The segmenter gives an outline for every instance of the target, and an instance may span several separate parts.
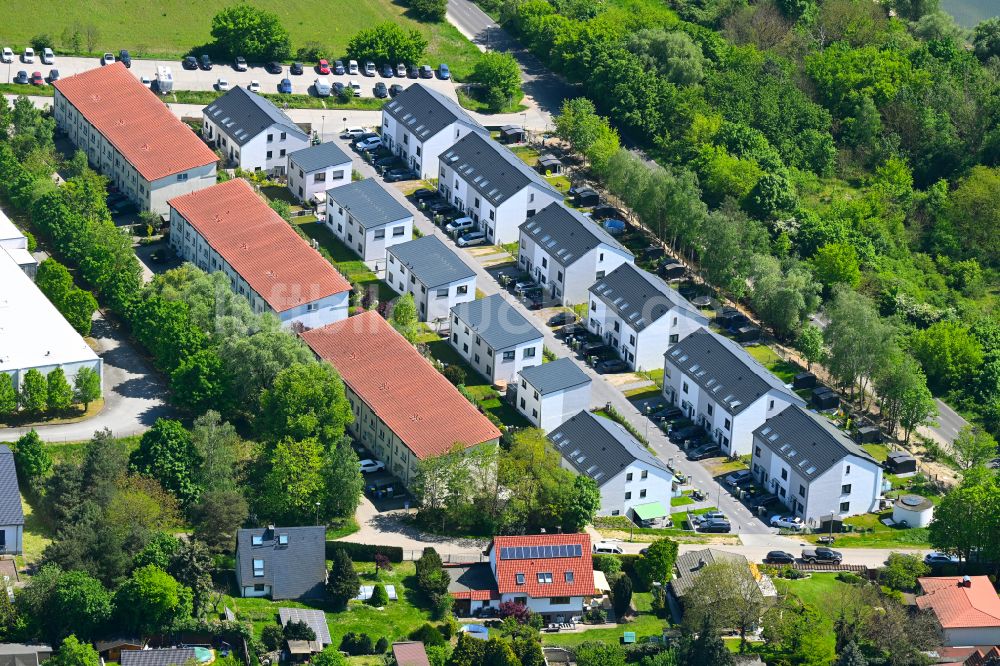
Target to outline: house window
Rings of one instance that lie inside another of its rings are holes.
[[[457,333],[453,333],[452,338],[453,342],[457,343]]]
[[[714,411],[714,407],[712,404],[708,404],[707,407],[707,412],[709,416],[712,416]]]
[[[841,494],[844,495],[849,494],[851,493],[852,485],[850,484],[844,484],[843,486],[842,484]]]
[[[613,324],[613,328],[615,332],[620,332],[620,322],[616,320]]]
[[[631,500],[632,494],[630,491],[625,493],[625,500]]]
[[[446,287],[442,289],[437,289],[436,292],[436,297],[439,298],[447,298],[449,293],[449,291]]]
[[[404,235],[405,231],[405,226],[398,226],[393,228],[392,233],[392,237],[399,237]]]
[[[345,178],[345,170],[339,170],[331,172],[331,179],[336,180],[340,180]]]
[[[633,473],[630,472],[626,474],[626,482],[631,482],[633,479]]]
[[[782,469],[781,472],[781,476],[782,480],[787,480],[788,476],[788,470],[786,469]]]
[[[563,275],[562,271],[557,271],[557,281],[562,282],[563,280]]]
[[[480,358],[479,354],[475,354],[474,358],[474,362],[477,364],[480,363]]]
[[[564,581],[567,583],[573,583],[574,581],[574,572],[572,571],[566,571],[564,574]]]
[[[269,143],[273,142],[273,134],[268,134],[267,137],[267,142]]]
[[[311,303],[307,304],[307,312],[311,312],[318,311],[319,307],[320,306],[316,303]]]
[[[272,160],[273,152],[271,151],[267,151],[266,155],[266,159],[270,160],[271,158]]]
[[[553,576],[551,572],[538,572],[536,575],[537,582],[541,584],[551,584],[553,581]]]
[[[539,395],[537,391],[535,391],[534,390],[533,395],[534,400],[538,400],[539,399]]]
[[[689,388],[687,382],[683,382],[682,387],[682,389],[683,393],[687,393],[689,392]]]
[[[525,582],[525,574],[523,573],[516,573],[515,576],[516,584],[519,585],[523,585]]]
[[[264,592],[266,588],[265,584],[261,583],[254,585],[254,591],[257,592]]]
[[[186,173],[180,173],[182,174],[177,174],[177,181],[181,181],[182,182],[188,180],[188,174]]]
[[[279,153],[279,157],[285,157],[286,155],[286,149],[280,149]]]
[[[605,276],[605,271],[597,271],[596,274],[596,279],[603,279]]]
[[[786,489],[782,487],[782,488],[779,489],[779,496],[781,497],[785,497],[786,495]]]
[[[383,229],[379,229],[374,232],[374,238],[377,239],[384,239],[385,237],[385,230]]]
[[[593,301],[591,303],[591,309],[592,311],[596,311],[596,303],[597,302]]]
[[[850,511],[850,503],[849,501],[847,502],[842,502],[840,505],[840,512],[843,513],[849,513]]]
[[[260,577],[264,576],[264,559],[253,559],[252,563],[253,565],[253,575],[256,577]]]
[[[759,446],[755,446],[755,450],[754,455],[756,457],[760,457],[761,455],[761,449]]]
[[[468,287],[467,285],[464,285],[457,287],[456,292],[457,295],[464,295],[468,294]]]
[[[474,200],[474,205],[476,208],[480,208],[480,199],[477,197],[475,197]]]
[[[535,347],[524,348],[522,355],[523,358],[534,358],[536,353]]]
[[[288,545],[289,541],[288,536],[287,534],[280,534],[278,540],[279,545]]]
[[[643,479],[643,480],[648,478],[648,470],[642,470],[640,478]]]
[[[773,399],[769,401],[769,410],[773,410],[774,408],[774,401]]]
[[[568,605],[570,602],[570,597],[550,597],[550,605]]]
[[[326,172],[321,172],[319,173],[314,174],[314,183],[326,182]]]
[[[506,362],[515,361],[515,351],[505,351],[503,354],[503,361]]]
[[[255,535],[253,536],[252,537],[252,545],[257,546],[258,546],[262,545],[263,541],[263,539],[261,535]]]
[[[630,335],[630,344],[634,346],[636,342],[636,338],[635,335]]]
[[[730,430],[731,428],[731,424],[730,419],[726,418],[724,422],[724,426],[726,430]]]
[[[645,498],[646,496],[646,489],[642,489],[641,488],[639,497],[641,498]]]
[[[547,263],[548,265],[547,259],[546,257],[542,257],[542,259],[541,264],[543,268],[547,268]]]
[[[489,219],[492,221],[496,220],[495,219],[495,211],[491,210],[489,212]]]
[[[285,140],[287,135],[286,132],[281,132],[280,136],[280,140],[284,141]]]
[[[611,511],[611,515],[614,516],[620,515],[620,510],[616,510],[618,509]]]
[[[799,490],[799,495],[803,497],[805,496],[805,486],[801,484],[800,483]]]
[[[849,475],[851,470],[851,466],[850,465],[846,465],[845,468],[845,475]]]
[[[523,409],[527,408],[526,407],[526,403],[524,397],[520,398],[520,407]]]
[[[463,343],[463,351],[467,353],[469,351],[469,347],[467,343]]]

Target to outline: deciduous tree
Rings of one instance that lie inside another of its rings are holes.
[[[13,378],[10,374],[4,373],[0,373],[0,418],[11,416],[17,411],[18,403],[18,395],[13,383]]]
[[[31,368],[26,372],[24,376],[20,393],[20,404],[25,411],[36,414],[39,414],[45,410],[47,406],[47,393],[48,389],[47,382],[44,375],[35,368]]]
[[[392,312],[389,319],[389,323],[405,338],[411,343],[415,343],[419,332],[419,323],[415,305],[412,294],[407,293],[397,299],[393,306]]]
[[[326,446],[330,446],[344,435],[346,426],[353,418],[341,378],[329,364],[314,361],[309,363],[296,363],[278,373],[271,387],[261,394],[261,411],[257,422],[263,434],[275,441],[285,437],[296,439],[317,438]]]
[[[73,390],[67,380],[64,371],[60,366],[50,370],[46,376],[47,388],[47,407],[50,412],[59,412],[67,409],[73,404]]]
[[[347,47],[347,54],[349,58],[361,61],[370,60],[374,62],[403,63],[413,63],[421,61],[427,46],[427,40],[415,29],[407,30],[394,22],[385,22],[357,32],[349,41]]]
[[[101,378],[98,372],[88,367],[83,367],[78,370],[74,380],[74,396],[76,401],[83,404],[85,410],[89,409],[89,404],[101,398]]]
[[[138,447],[131,455],[131,464],[139,472],[159,481],[166,490],[172,493],[184,504],[188,504],[196,500],[200,490],[193,479],[194,471],[200,464],[200,457],[191,440],[190,434],[179,421],[168,419],[158,419],[150,430],[143,434]]]
[[[980,428],[970,425],[966,425],[959,431],[958,435],[952,444],[952,448],[956,461],[963,470],[968,470],[974,467],[985,464],[997,455],[997,442],[989,433]]]
[[[512,103],[520,100],[523,95],[521,91],[521,72],[517,61],[512,54],[496,51],[489,51],[481,56],[476,63],[471,79],[485,88],[485,100],[490,110],[494,112],[499,112]]]
[[[272,60],[287,60],[292,55],[289,35],[276,14],[244,3],[227,7],[215,15],[212,20],[211,34],[220,50],[231,57],[241,55],[254,62],[262,62]]]
[[[192,592],[162,569],[149,565],[135,570],[127,580],[117,590],[115,598],[116,611],[120,622],[126,630],[145,635],[169,631],[179,621],[192,615]]]
[[[41,481],[52,468],[52,460],[45,448],[44,444],[36,431],[33,429],[19,438],[14,445],[14,458],[18,473],[24,486],[31,488]]]

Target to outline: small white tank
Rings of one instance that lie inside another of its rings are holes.
[[[908,527],[925,527],[932,521],[934,506],[931,501],[921,496],[909,494],[900,496],[893,505],[893,521],[897,523],[905,522]]]

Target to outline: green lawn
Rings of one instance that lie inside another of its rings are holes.
[[[480,113],[487,114],[498,113],[503,114],[516,113],[524,110],[528,107],[520,102],[520,100],[511,102],[501,109],[497,111],[492,111],[481,97],[481,93],[476,86],[461,87],[456,90],[457,95],[460,105],[465,108]]]
[[[747,352],[767,369],[774,374],[785,383],[791,383],[795,375],[803,371],[796,365],[783,360],[772,350],[765,345],[754,345],[745,348]]]
[[[549,176],[546,176],[546,180],[562,194],[566,195],[571,186],[570,180],[565,175],[553,175]]]
[[[900,528],[887,526],[879,521],[883,518],[892,516],[892,510],[877,514],[865,514],[848,518],[844,522],[856,529],[865,531],[836,534],[834,548],[903,548],[912,549],[930,547],[928,528]],[[815,543],[822,534],[800,535],[801,539]]]
[[[82,48],[87,51],[99,52],[129,49],[133,57],[179,57],[210,42],[211,19],[218,11],[232,3],[228,0],[160,0],[153,5],[125,0],[104,0],[97,2],[46,0],[10,0],[4,4],[4,20],[0,26],[0,41],[18,51],[34,36],[43,32],[54,37],[56,54],[70,52],[63,34],[77,26],[84,32],[89,25],[95,27],[99,33],[89,46],[84,38]],[[482,53],[447,22],[425,23],[410,18],[405,4],[387,0],[365,0],[343,7],[336,7],[320,0],[290,0],[280,3],[250,0],[250,4],[276,12],[291,36],[293,52],[307,42],[314,41],[326,46],[328,58],[343,58],[350,38],[358,31],[384,21],[390,21],[419,31],[428,41],[427,55],[422,62],[435,67],[441,62],[448,63],[454,77],[466,79]]]
[[[835,573],[813,573],[807,578],[795,580],[788,580],[775,578],[774,581],[779,593],[797,596],[805,604],[818,612],[820,616],[821,630],[819,634],[832,644],[835,643],[834,622],[841,608],[835,601],[843,597],[849,585],[837,580]]]
[[[689,495],[685,494],[677,497],[672,497],[670,502],[671,506],[676,507],[683,506],[696,503]]]
[[[537,165],[540,154],[538,150],[528,146],[521,145],[511,147],[511,151],[521,159],[526,164],[533,167]]]
[[[344,635],[350,632],[368,633],[375,640],[385,635],[390,641],[405,640],[409,633],[429,620],[430,616],[415,588],[414,563],[408,562],[395,564],[392,572],[382,572],[380,583],[395,585],[398,600],[392,601],[383,609],[374,608],[363,602],[351,601],[347,610],[337,612],[324,604],[313,605],[290,601],[273,601],[266,599],[236,598],[226,597],[225,604],[252,622],[255,636],[259,637],[264,626],[277,622],[278,607],[319,608],[325,611],[333,643],[336,647]],[[354,564],[361,577],[361,583],[368,586],[375,583],[373,563],[359,562]]]
[[[334,97],[321,98],[306,94],[290,94],[262,93],[262,96],[279,106],[285,105],[289,108],[310,109],[380,110],[387,100],[371,97],[351,97],[345,100]],[[224,93],[216,91],[189,91],[177,90],[172,93],[162,97],[165,102],[206,105],[212,102]]]
[[[655,385],[651,385],[649,386],[641,387],[624,391],[623,393],[625,397],[631,400],[638,400],[645,399],[657,396],[662,392],[661,388]]]
[[[19,557],[18,565],[22,566],[24,562],[31,563],[39,562],[43,551],[51,541],[51,536],[30,503],[22,497],[22,504],[24,512],[23,545],[23,555]]]
[[[632,621],[611,628],[591,629],[579,632],[567,633],[542,633],[542,641],[544,645],[559,646],[572,648],[588,641],[595,641],[618,642],[626,631],[634,631],[639,642],[649,636],[661,637],[663,628],[669,625],[666,620],[657,617],[650,612],[652,595],[648,593],[634,593],[633,601],[639,613]]]

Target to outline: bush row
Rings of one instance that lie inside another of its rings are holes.
[[[364,561],[369,562],[374,561],[376,555],[384,555],[390,562],[398,563],[403,561],[403,551],[402,547],[366,544],[338,541],[326,541],[326,560],[332,559],[334,552],[338,550],[345,551],[350,557],[352,561]]]

